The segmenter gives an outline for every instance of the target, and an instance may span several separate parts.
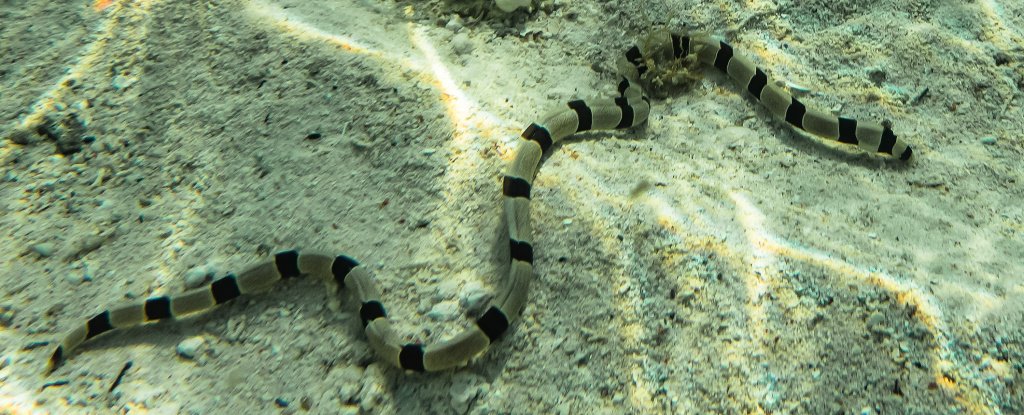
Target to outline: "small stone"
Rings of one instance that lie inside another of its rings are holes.
[[[223,379],[224,385],[229,388],[234,388],[246,382],[247,378],[253,374],[252,370],[243,366],[239,366],[229,371]]]
[[[887,73],[883,69],[876,67],[872,67],[867,69],[867,74],[869,79],[877,85],[879,85],[886,81],[887,77]]]
[[[43,258],[52,256],[55,249],[54,244],[46,242],[47,243],[43,243],[33,244],[30,248],[31,250]]]
[[[498,8],[507,13],[515,10],[522,7],[530,7],[532,3],[532,0],[496,0],[495,4]]]
[[[454,280],[446,280],[439,283],[433,296],[433,301],[438,302],[450,299],[456,296],[459,292],[459,282]]]
[[[634,200],[639,198],[650,192],[654,185],[651,181],[646,179],[643,179],[634,185],[629,194],[629,199]]]
[[[779,393],[775,391],[768,391],[763,395],[762,400],[762,404],[765,408],[767,410],[771,412],[775,412],[778,408],[781,397]]]
[[[445,28],[452,31],[454,33],[458,33],[464,26],[463,19],[458,15],[456,14],[446,23]]]
[[[997,138],[994,136],[985,136],[980,139],[980,142],[985,145],[995,145],[997,142]]]
[[[0,304],[0,328],[9,327],[13,324],[16,312],[12,306],[3,304]]]
[[[792,94],[797,96],[801,96],[805,95],[811,91],[808,87],[791,82],[786,81],[786,85],[792,93]]]
[[[65,280],[72,284],[81,284],[92,280],[92,277],[86,273],[84,274],[80,274],[77,272],[72,272],[65,275]]]
[[[75,253],[71,256],[74,258],[80,258],[100,248],[107,239],[109,235],[88,235],[81,237],[73,244]]]
[[[684,289],[677,293],[676,300],[680,303],[684,305],[688,305],[690,301],[691,301],[697,296],[692,290]]]
[[[463,55],[472,52],[474,46],[468,35],[465,33],[460,33],[455,35],[452,39],[451,43],[451,47],[453,51],[456,55]]]
[[[459,309],[458,304],[452,301],[443,301],[434,305],[431,310],[427,314],[428,317],[436,321],[446,321],[453,320],[457,315]]]
[[[883,334],[887,333],[885,325],[885,319],[884,315],[878,312],[874,312],[868,317],[867,322],[867,328],[872,332],[876,334]]]
[[[362,369],[357,366],[347,366],[337,371],[338,380],[334,383],[340,385],[338,389],[338,398],[344,404],[352,404],[358,401],[360,392],[363,385],[360,382],[364,374]]]
[[[470,313],[475,314],[482,311],[483,308],[490,295],[480,282],[476,281],[470,281],[465,286],[463,291],[460,296],[460,304]]]
[[[127,88],[134,84],[136,80],[133,78],[122,75],[118,75],[114,76],[111,82],[111,86],[116,90],[122,90]]]
[[[212,280],[216,273],[212,266],[208,265],[204,265],[193,268],[185,273],[185,289],[191,289],[196,288]]]
[[[749,128],[736,126],[731,126],[723,129],[719,132],[720,141],[726,143],[727,143],[727,149],[734,150],[744,147],[748,143],[756,141],[757,133],[753,130]]]
[[[478,375],[466,374],[464,375],[456,376],[449,392],[451,399],[451,405],[454,411],[458,413],[465,413],[469,410],[469,405],[475,400],[484,392],[483,381]]]
[[[384,386],[387,382],[384,377],[384,370],[379,362],[368,365],[361,380],[362,384],[359,395],[357,399],[360,409],[364,412],[374,413],[377,408],[384,400],[387,393]]]
[[[195,336],[182,341],[178,344],[176,349],[178,354],[183,357],[189,359],[193,359],[196,355],[199,349],[205,342],[204,338],[197,336]]]
[[[6,135],[7,139],[16,144],[22,145],[26,145],[31,143],[34,141],[35,135],[27,129],[21,128],[15,128]]]

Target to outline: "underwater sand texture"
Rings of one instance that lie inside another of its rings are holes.
[[[0,259],[0,404],[1,413],[297,413],[441,413],[1024,414],[1024,228],[1023,149],[1024,2],[956,1],[546,2],[545,10],[459,23],[437,2],[266,0],[185,1],[139,0],[53,2],[0,0],[0,134],[2,224]],[[191,318],[114,333],[84,344],[53,376],[40,375],[53,346],[41,346],[114,302],[184,291],[186,273],[239,270],[281,248],[304,247],[349,254],[371,267],[398,332],[431,343],[471,325],[473,299],[501,282],[505,260],[499,180],[523,128],[566,100],[611,94],[615,83],[614,60],[628,47],[657,25],[718,35],[778,79],[787,80],[807,104],[862,119],[887,120],[916,150],[909,165],[797,133],[711,70],[694,90],[655,101],[648,124],[632,131],[587,133],[553,149],[539,170],[532,198],[536,276],[522,318],[484,355],[459,371],[411,375],[379,363],[365,341],[351,300],[327,295],[319,282],[298,280]],[[37,125],[63,126],[52,138],[34,133]],[[113,392],[108,391],[127,361],[134,363]]]

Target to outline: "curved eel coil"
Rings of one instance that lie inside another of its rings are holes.
[[[359,314],[370,345],[383,360],[399,368],[415,371],[436,371],[461,366],[484,351],[506,331],[522,311],[533,274],[533,254],[529,206],[531,188],[542,154],[559,141],[576,133],[592,130],[632,128],[646,121],[651,107],[638,82],[648,69],[647,51],[633,45],[620,59],[618,68],[622,76],[617,97],[587,101],[574,100],[527,127],[518,146],[517,153],[503,180],[504,209],[509,235],[510,264],[508,274],[496,296],[471,327],[450,339],[430,346],[414,343],[403,343],[393,329],[381,300],[379,291],[366,268],[350,257],[292,250],[276,253],[273,260],[216,280],[209,285],[177,295],[150,298],[141,302],[117,306],[101,312],[66,334],[49,359],[47,374],[56,369],[67,355],[84,342],[109,331],[204,311],[243,295],[264,291],[281,280],[306,275],[316,276],[338,287],[350,287],[360,303]],[[689,36],[665,32],[654,34],[645,47],[671,51],[671,58],[678,60],[693,56],[701,63],[720,69],[776,116],[797,128],[818,136],[907,160],[911,158],[912,150],[886,126],[832,115],[806,106],[772,81],[748,59],[734,53],[731,45],[704,35]]]

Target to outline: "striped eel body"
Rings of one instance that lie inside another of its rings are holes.
[[[333,287],[351,287],[360,304],[359,313],[369,343],[381,359],[396,367],[413,371],[439,371],[463,365],[484,351],[506,331],[522,311],[533,274],[533,254],[529,205],[532,182],[537,172],[542,154],[562,139],[583,131],[632,128],[646,121],[651,104],[640,86],[640,79],[648,70],[654,50],[670,51],[670,59],[696,58],[701,63],[720,69],[762,103],[771,113],[798,128],[819,136],[908,160],[912,154],[910,147],[896,137],[890,128],[873,122],[861,122],[808,108],[789,93],[769,80],[766,74],[746,58],[734,54],[731,46],[705,35],[688,36],[656,31],[643,47],[633,46],[619,59],[618,68],[622,76],[617,97],[585,101],[573,100],[527,127],[521,136],[515,158],[503,179],[502,189],[509,241],[510,261],[508,274],[497,294],[471,327],[448,340],[429,346],[418,343],[404,343],[394,331],[381,302],[380,293],[366,268],[351,258],[292,250],[275,253],[273,260],[218,279],[206,286],[177,295],[155,297],[103,311],[66,334],[48,359],[47,374],[56,369],[68,354],[84,342],[109,331],[205,311],[242,295],[265,291],[280,280],[307,275],[319,277]]]
[[[717,68],[726,74],[741,88],[747,91],[774,115],[796,128],[820,137],[856,146],[867,151],[882,153],[907,161],[912,157],[913,152],[907,143],[896,136],[890,127],[875,122],[858,120],[834,115],[806,106],[770,78],[748,58],[735,54],[731,45],[703,34],[681,35],[664,31],[654,31],[648,40],[648,48],[668,51],[674,59],[683,59],[693,55],[700,63]],[[626,57],[643,76],[648,67],[643,56],[656,56],[655,50],[641,50],[635,46],[627,52]]]

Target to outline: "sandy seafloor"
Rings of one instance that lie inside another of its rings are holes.
[[[1006,0],[730,1],[546,1],[531,12],[498,13],[486,1],[484,17],[455,18],[445,3],[329,0],[114,1],[0,1],[0,202],[0,413],[253,413],[439,413],[1024,414],[1024,109],[1024,3]],[[53,376],[40,376],[52,346],[39,347],[113,303],[185,290],[185,274],[240,270],[278,249],[304,247],[350,254],[371,267],[397,328],[411,339],[436,342],[473,323],[474,305],[505,276],[499,179],[523,127],[563,101],[612,94],[616,56],[655,26],[716,34],[801,94],[807,104],[861,119],[888,120],[916,151],[909,165],[797,133],[712,70],[692,90],[654,101],[650,122],[631,131],[585,134],[552,149],[536,179],[532,202],[536,275],[523,316],[485,355],[458,371],[415,375],[379,364],[366,343],[350,298],[329,296],[317,281],[298,281],[195,317],[103,336],[82,346]],[[127,360],[134,363],[113,392],[107,392]]]

